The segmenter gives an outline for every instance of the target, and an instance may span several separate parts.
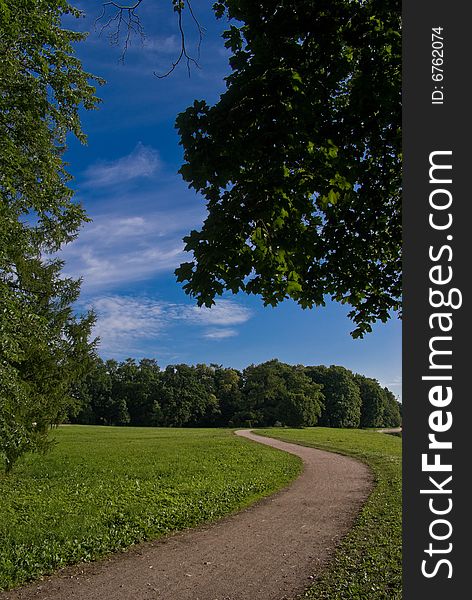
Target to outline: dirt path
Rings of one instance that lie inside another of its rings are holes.
[[[390,434],[395,434],[402,433],[402,428],[400,427],[396,427],[398,428],[387,428],[379,429],[375,430],[379,433]]]
[[[305,468],[301,476],[287,489],[215,524],[176,534],[157,541],[138,545],[129,551],[95,563],[89,563],[66,569],[55,576],[12,592],[0,593],[0,600],[272,600],[293,599],[308,587],[332,554],[335,545],[350,528],[357,513],[372,487],[372,478],[367,466],[344,456],[258,436],[246,430],[236,434],[294,454],[303,459]]]

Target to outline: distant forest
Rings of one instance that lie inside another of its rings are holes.
[[[395,427],[401,425],[401,405],[390,390],[384,388],[375,380],[352,372],[341,366],[318,366],[288,365],[275,359],[258,365],[251,365],[242,371],[213,364],[191,366],[184,364],[171,365],[161,370],[155,360],[143,359],[138,363],[131,358],[120,363],[113,360],[103,361],[97,357],[93,370],[73,390],[75,403],[68,416],[69,422],[83,424],[181,427],[226,427],[289,426],[296,427],[316,425],[345,428],[370,427]]]

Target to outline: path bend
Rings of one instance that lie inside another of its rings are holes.
[[[311,584],[331,557],[336,545],[352,526],[355,518],[373,486],[372,476],[367,466],[349,457],[256,435],[249,430],[240,430],[237,435],[299,456],[304,462],[303,472],[290,486],[242,511],[213,524],[174,534],[156,541],[139,544],[128,551],[97,562],[84,564],[65,569],[58,574],[14,591],[0,593],[1,600],[294,600]]]

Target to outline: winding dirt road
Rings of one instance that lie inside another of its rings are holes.
[[[343,456],[259,436],[245,430],[236,434],[302,457],[304,471],[288,488],[242,511],[215,524],[175,534],[154,542],[143,543],[126,552],[101,561],[71,567],[45,580],[14,591],[0,593],[0,600],[294,600],[310,585],[330,558],[337,543],[352,525],[356,515],[372,488],[372,475],[364,464]]]

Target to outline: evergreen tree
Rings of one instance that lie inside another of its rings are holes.
[[[67,14],[78,17],[80,13],[70,7],[65,0],[36,0],[32,2],[0,0],[0,375],[0,460],[8,471],[23,452],[47,449],[48,428],[63,419],[72,400],[69,393],[71,385],[87,369],[93,346],[89,340],[94,315],[75,316],[72,307],[79,295],[79,283],[61,276],[62,261],[48,257],[74,238],[86,218],[83,209],[73,201],[63,160],[68,132],[85,141],[80,127],[79,108],[95,108],[97,100],[90,76],[73,53],[72,44],[85,37],[61,27],[61,18]]]

